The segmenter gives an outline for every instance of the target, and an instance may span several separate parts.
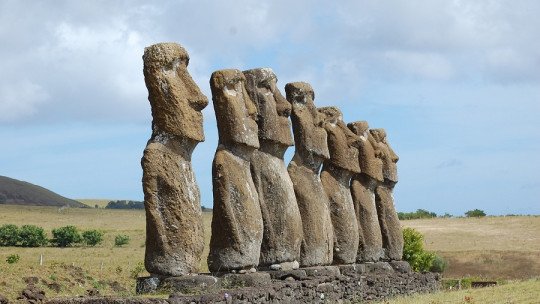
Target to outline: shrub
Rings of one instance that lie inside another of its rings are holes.
[[[422,219],[429,218],[433,218],[437,217],[437,214],[433,212],[430,212],[426,210],[422,209],[418,209],[417,211],[413,212],[398,212],[398,218],[401,220]]]
[[[403,229],[404,244],[403,255],[403,259],[409,263],[414,271],[418,271],[423,272],[430,271],[433,264],[435,258],[435,254],[424,250],[423,245],[423,235],[419,232],[414,229],[410,228]]]
[[[20,238],[19,235],[19,228],[15,225],[11,224],[7,224],[0,227],[0,246],[16,246],[18,243]]]
[[[103,237],[104,233],[102,231],[96,230],[87,230],[82,233],[82,238],[84,243],[89,246],[95,246],[99,244],[103,241]]]
[[[116,235],[115,238],[115,246],[122,246],[128,244],[130,240],[130,237],[126,235]]]
[[[59,247],[65,247],[74,245],[74,244],[82,242],[82,238],[80,233],[75,226],[67,226],[59,228],[52,230],[53,238],[50,242]]]
[[[486,216],[485,212],[483,210],[475,209],[474,210],[470,210],[464,213],[468,217],[482,217]]]
[[[38,247],[46,245],[49,242],[43,229],[43,228],[33,225],[23,225],[19,231],[20,245],[23,247]]]
[[[115,201],[110,201],[105,208],[108,209],[145,209],[144,202],[140,201],[134,201],[119,200]]]
[[[9,264],[13,264],[17,263],[20,259],[20,256],[17,254],[12,254],[7,257],[6,262]]]
[[[448,266],[448,264],[446,260],[440,256],[436,255],[432,263],[432,265],[430,269],[430,271],[440,273],[444,272]]]

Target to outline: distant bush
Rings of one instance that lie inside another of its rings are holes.
[[[59,228],[52,230],[53,238],[50,242],[59,247],[66,247],[71,246],[78,243],[81,243],[83,239],[78,229],[74,226],[67,226]]]
[[[448,262],[443,258],[441,256],[435,255],[435,257],[432,263],[432,265],[430,269],[431,272],[435,272],[440,273],[444,272],[448,266]]]
[[[435,259],[435,254],[424,250],[423,245],[423,235],[419,232],[414,229],[410,228],[403,229],[404,244],[403,255],[403,259],[409,263],[414,271],[420,272],[424,272],[428,271],[432,268],[433,262]]]
[[[104,234],[102,231],[96,230],[87,230],[82,233],[82,238],[84,243],[89,246],[95,246],[101,243],[102,243]]]
[[[470,210],[464,213],[468,217],[482,217],[486,216],[486,214],[483,210],[477,209],[473,209],[475,210]]]
[[[109,201],[109,202],[105,208],[110,209],[144,209],[144,202],[138,201],[116,200],[118,201]]]
[[[444,218],[451,218],[454,216],[452,214],[446,213],[443,215],[439,217]]]
[[[127,245],[129,243],[130,239],[130,237],[126,235],[116,235],[115,238],[115,246],[120,246]]]
[[[9,264],[13,264],[17,263],[20,259],[20,256],[17,254],[13,254],[9,255],[6,259],[6,262]]]
[[[437,214],[433,212],[430,212],[426,210],[422,209],[418,209],[417,211],[413,212],[398,212],[398,218],[401,220],[424,219],[425,218],[433,218],[437,217]]]
[[[19,242],[20,239],[19,234],[19,228],[15,225],[11,224],[7,224],[0,227],[0,246],[17,246]]]
[[[20,246],[25,247],[38,247],[46,245],[49,242],[43,228],[33,225],[24,225],[20,228],[19,232]]]

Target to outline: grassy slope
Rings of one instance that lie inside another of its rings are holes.
[[[94,209],[97,204],[98,208],[105,208],[107,205],[111,200],[107,199],[75,199],[78,201]]]
[[[82,207],[86,206],[77,201],[66,198],[40,186],[3,176],[0,176],[0,203],[16,205],[27,205],[50,206],[61,206]]]
[[[100,229],[105,231],[105,242],[96,248],[66,248],[62,249],[46,247],[40,248],[0,248],[0,293],[14,299],[24,286],[23,277],[36,276],[41,279],[40,285],[50,297],[58,295],[83,295],[87,289],[98,286],[103,294],[118,294],[131,295],[134,291],[134,280],[131,274],[139,268],[144,259],[145,219],[144,211],[135,210],[82,209],[72,208],[63,210],[51,207],[5,206],[0,205],[0,225],[10,223],[19,224],[33,224],[41,226],[49,232],[53,228],[69,225],[75,225],[82,229]],[[497,275],[506,276],[505,271],[517,276],[512,270],[517,260],[508,260],[504,269],[497,257],[489,252],[496,250],[502,255],[515,254],[514,258],[531,257],[531,261],[527,265],[532,269],[540,266],[540,259],[533,259],[540,249],[540,238],[534,233],[540,230],[540,217],[512,217],[508,218],[463,219],[442,219],[411,221],[405,221],[403,225],[413,227],[425,233],[428,249],[437,251],[448,257],[463,258],[473,264],[469,271],[471,275],[481,275],[482,267],[497,268]],[[126,234],[131,237],[131,243],[121,248],[112,246],[116,234]],[[207,257],[210,232],[211,213],[204,213],[206,246],[203,256]],[[9,254],[19,254],[22,258],[17,264],[9,265],[4,261]],[[461,272],[462,264],[452,262],[449,274]],[[59,294],[46,286],[55,283],[59,284],[62,289]],[[486,252],[494,262],[485,259],[475,259],[475,256]],[[201,260],[201,271],[207,271],[205,259]],[[39,256],[44,254],[44,265],[39,267]],[[123,292],[114,291],[116,285],[125,288]],[[529,274],[525,271],[520,278],[530,278]]]

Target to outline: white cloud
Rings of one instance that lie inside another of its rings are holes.
[[[38,85],[27,81],[16,83],[8,83],[0,84],[0,123],[7,123],[16,121],[27,118],[38,111],[38,106],[47,100],[49,96],[45,89]]]

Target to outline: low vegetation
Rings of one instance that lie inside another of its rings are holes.
[[[460,290],[444,291],[432,294],[426,294],[395,298],[393,299],[380,302],[386,304],[415,304],[420,303],[441,304],[445,303],[468,304],[482,304],[486,303],[493,304],[506,304],[510,303],[529,304],[535,304],[539,303],[540,295],[540,279],[530,279],[532,280],[510,282],[506,284],[491,287],[475,289],[464,289]]]
[[[482,217],[486,216],[486,214],[483,210],[477,209],[473,209],[475,210],[470,210],[466,212],[465,213],[466,217]]]
[[[38,287],[44,289],[49,297],[85,295],[88,289],[97,288],[102,295],[130,296],[134,294],[135,286],[134,277],[148,275],[143,268],[145,243],[145,212],[140,210],[104,209],[105,201],[100,208],[66,208],[0,205],[0,226],[22,222],[43,228],[48,239],[52,238],[52,230],[70,225],[77,227],[79,231],[97,230],[103,232],[102,242],[95,246],[84,246],[57,248],[48,246],[31,248],[23,247],[0,247],[0,294],[14,300],[26,285],[22,278],[29,277],[39,277]],[[488,216],[481,218],[437,218],[402,221],[403,227],[412,227],[424,236],[424,249],[433,252],[448,261],[448,267],[442,274],[446,278],[480,277],[486,279],[527,279],[537,276],[540,270],[540,217],[529,216],[495,217]],[[205,212],[203,216],[205,231],[205,250],[202,256],[207,256],[209,248],[211,213]],[[116,235],[124,235],[129,237],[129,243],[121,246],[115,246]],[[6,261],[10,255],[19,255],[18,262],[10,264]],[[201,261],[201,272],[208,271],[204,257]],[[430,300],[420,300],[412,303],[430,303]],[[480,296],[473,296],[476,303],[480,303]],[[441,300],[435,300],[431,303],[446,303]],[[511,294],[515,289],[504,289]],[[508,288],[513,284],[498,287]],[[452,303],[462,303],[458,301],[448,301]],[[517,286],[533,286],[526,284]]]
[[[398,218],[401,220],[424,219],[425,218],[436,218],[437,214],[433,212],[430,212],[426,210],[422,209],[418,209],[417,211],[413,212],[398,212]]]
[[[101,243],[103,239],[104,232],[94,229],[85,231],[81,233],[77,227],[70,225],[63,227],[52,229],[52,239],[48,239],[44,230],[44,229],[35,225],[23,225],[20,229],[18,226],[11,224],[7,224],[0,227],[0,247],[40,247],[49,244],[58,247],[66,247],[84,244],[88,246],[95,246]]]

